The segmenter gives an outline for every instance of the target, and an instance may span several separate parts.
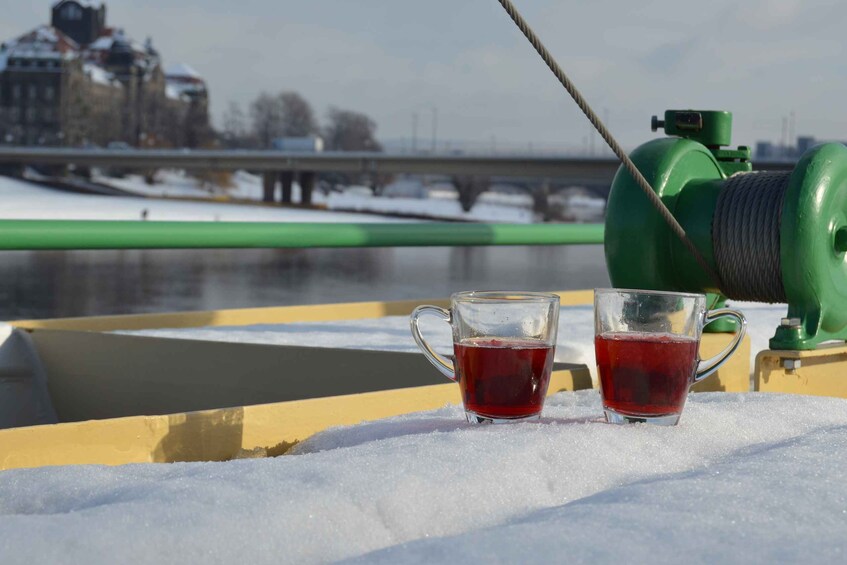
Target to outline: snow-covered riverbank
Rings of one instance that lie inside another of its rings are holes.
[[[268,222],[387,222],[410,221],[385,216],[265,206],[248,206],[233,204],[175,201],[152,198],[104,196],[71,193],[52,190],[21,180],[0,176],[0,219],[76,219],[99,220],[135,220],[164,221],[168,220],[191,221],[245,221]]]
[[[426,185],[418,178],[400,178],[383,188],[382,196],[374,196],[369,188],[362,186],[344,187],[343,191],[333,191],[326,194],[320,191],[313,191],[313,202],[329,210],[341,212],[350,211],[418,217],[435,219],[485,222],[530,223],[538,220],[533,210],[533,198],[526,192],[513,193],[500,191],[483,192],[470,211],[462,211],[455,188],[447,182],[438,182]],[[199,180],[181,171],[162,170],[156,173],[156,183],[148,184],[140,175],[128,175],[123,178],[95,176],[95,180],[131,193],[146,196],[204,198],[220,197],[259,202],[263,196],[262,177],[238,170],[231,177],[231,186],[224,188],[208,184],[202,185]],[[582,221],[599,221],[603,216],[604,200],[582,196],[567,200],[571,216]],[[292,189],[293,202],[300,202],[300,186],[295,182]],[[277,186],[277,200],[281,190]]]

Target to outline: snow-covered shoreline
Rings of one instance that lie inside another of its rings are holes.
[[[201,188],[196,179],[174,171],[160,172],[162,182],[150,186],[139,175],[128,175],[123,178],[95,176],[93,180],[138,196],[120,197],[70,193],[44,188],[34,183],[0,176],[0,197],[5,205],[0,209],[0,218],[19,219],[164,220],[198,221],[343,222],[361,223],[439,220],[510,223],[531,223],[537,220],[530,207],[531,200],[525,196],[490,193],[483,194],[470,212],[463,211],[455,195],[449,191],[433,190],[430,198],[398,197],[374,197],[366,187],[352,187],[343,193],[335,192],[326,195],[318,191],[313,194],[313,202],[324,209],[304,209],[261,204],[262,190],[260,177],[239,171],[233,177],[235,186],[227,190]],[[295,183],[293,190],[294,201],[299,202],[299,186]]]
[[[426,186],[418,179],[405,179],[401,178],[384,187],[385,196],[375,197],[369,188],[362,186],[345,187],[342,193],[334,191],[327,194],[314,190],[312,197],[314,203],[336,212],[357,212],[394,215],[432,219],[485,222],[530,223],[537,221],[531,196],[527,193],[513,194],[501,192],[484,192],[469,213],[461,209],[455,189],[448,183],[434,183]],[[156,184],[148,184],[139,174],[118,178],[96,175],[95,181],[135,194],[156,197],[183,197],[207,199],[215,197],[233,198],[248,202],[261,202],[263,195],[262,178],[244,171],[236,171],[231,176],[232,185],[226,188],[211,185],[201,186],[201,182],[182,171],[163,170],[156,173]],[[602,215],[604,203],[601,199],[574,198],[574,216],[597,221]],[[300,186],[295,182],[292,188],[293,202],[300,202]]]
[[[45,188],[29,182],[0,176],[0,219],[68,219],[91,220],[206,221],[303,222],[331,223],[336,222],[367,223],[401,222],[412,221],[373,214],[349,213],[263,206],[246,206],[234,204],[179,201],[154,198],[103,196],[62,192]]]

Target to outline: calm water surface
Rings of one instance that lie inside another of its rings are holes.
[[[233,308],[357,301],[438,298],[459,290],[484,289],[567,290],[609,285],[601,245],[590,246],[268,250],[154,250],[42,252],[0,252],[0,316],[1,320]]]

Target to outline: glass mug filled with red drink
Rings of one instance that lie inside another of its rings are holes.
[[[618,424],[641,422],[676,426],[681,415],[690,387],[715,372],[735,351],[745,335],[747,321],[740,312],[730,309],[706,310],[704,295],[683,293],[619,289],[596,289],[595,294],[595,349],[604,414],[608,422]],[[720,354],[702,362],[699,357],[699,345],[703,326],[722,318],[735,319],[738,328],[731,342]]]
[[[498,423],[539,418],[544,404],[553,364],[559,313],[559,297],[554,294],[531,292],[469,291],[452,294],[450,310],[428,305],[415,308],[410,320],[412,335],[428,360],[442,373],[459,384],[467,419],[473,423],[491,422]],[[419,321],[423,315],[432,315],[449,323],[452,328],[454,363],[436,353],[425,340],[420,332]]]

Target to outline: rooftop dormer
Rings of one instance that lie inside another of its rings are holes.
[[[106,7],[102,3],[98,6],[87,0],[61,0],[53,5],[51,21],[52,26],[60,30],[82,46],[86,46],[98,38],[102,33],[105,27]]]

